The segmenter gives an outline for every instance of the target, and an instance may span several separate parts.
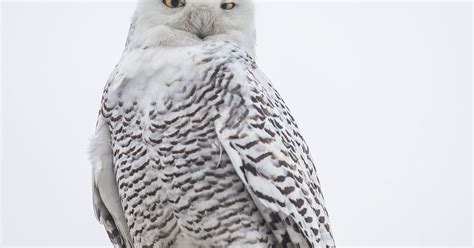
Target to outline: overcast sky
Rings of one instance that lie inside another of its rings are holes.
[[[472,143],[472,84],[472,7],[467,3],[306,3],[289,1],[285,3],[263,3],[257,5],[258,63],[272,80],[293,112],[316,160],[336,239],[339,245],[470,245],[472,233]],[[113,2],[63,3],[57,1],[44,3],[4,3],[2,10],[2,153],[2,234],[5,245],[88,245],[103,246],[109,244],[106,234],[94,218],[91,199],[90,165],[87,159],[88,139],[93,133],[101,94],[105,81],[121,54],[134,6],[133,2]]]

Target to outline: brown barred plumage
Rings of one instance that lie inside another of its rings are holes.
[[[119,66],[105,89],[100,118],[110,133],[111,151],[119,194],[134,247],[148,247],[191,246],[195,247],[260,246],[271,247],[280,245],[285,247],[333,245],[324,201],[309,150],[300,133],[288,109],[279,95],[262,75],[250,56],[236,45],[228,42],[211,42],[181,53],[186,62],[149,64],[155,57],[146,55],[141,51],[132,51],[135,66],[144,70],[136,74]],[[158,78],[154,77],[155,71],[161,71],[174,66],[178,72],[182,68],[192,67],[194,72],[178,73]]]

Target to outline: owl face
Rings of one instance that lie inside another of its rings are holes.
[[[199,40],[205,40],[215,36],[224,35],[230,37],[235,37],[237,39],[245,39],[245,36],[254,36],[254,7],[251,0],[140,0],[137,11],[141,18],[145,19],[150,28],[162,27],[173,31],[177,34],[184,32]]]

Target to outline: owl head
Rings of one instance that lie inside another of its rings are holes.
[[[129,45],[137,47],[168,46],[187,46],[211,40],[221,40],[235,42],[244,48],[253,56],[255,52],[255,42],[254,7],[252,0],[139,0],[137,9],[133,19],[132,27],[129,36]]]

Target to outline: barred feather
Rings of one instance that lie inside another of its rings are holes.
[[[133,49],[126,51],[105,89],[100,114],[101,128],[106,128],[110,135],[111,156],[118,196],[133,247],[335,247],[328,220],[328,216],[315,168],[308,149],[289,110],[277,92],[263,75],[247,52],[234,43],[219,41],[209,41],[184,48],[163,48]],[[120,243],[114,232],[112,227],[112,242]]]

